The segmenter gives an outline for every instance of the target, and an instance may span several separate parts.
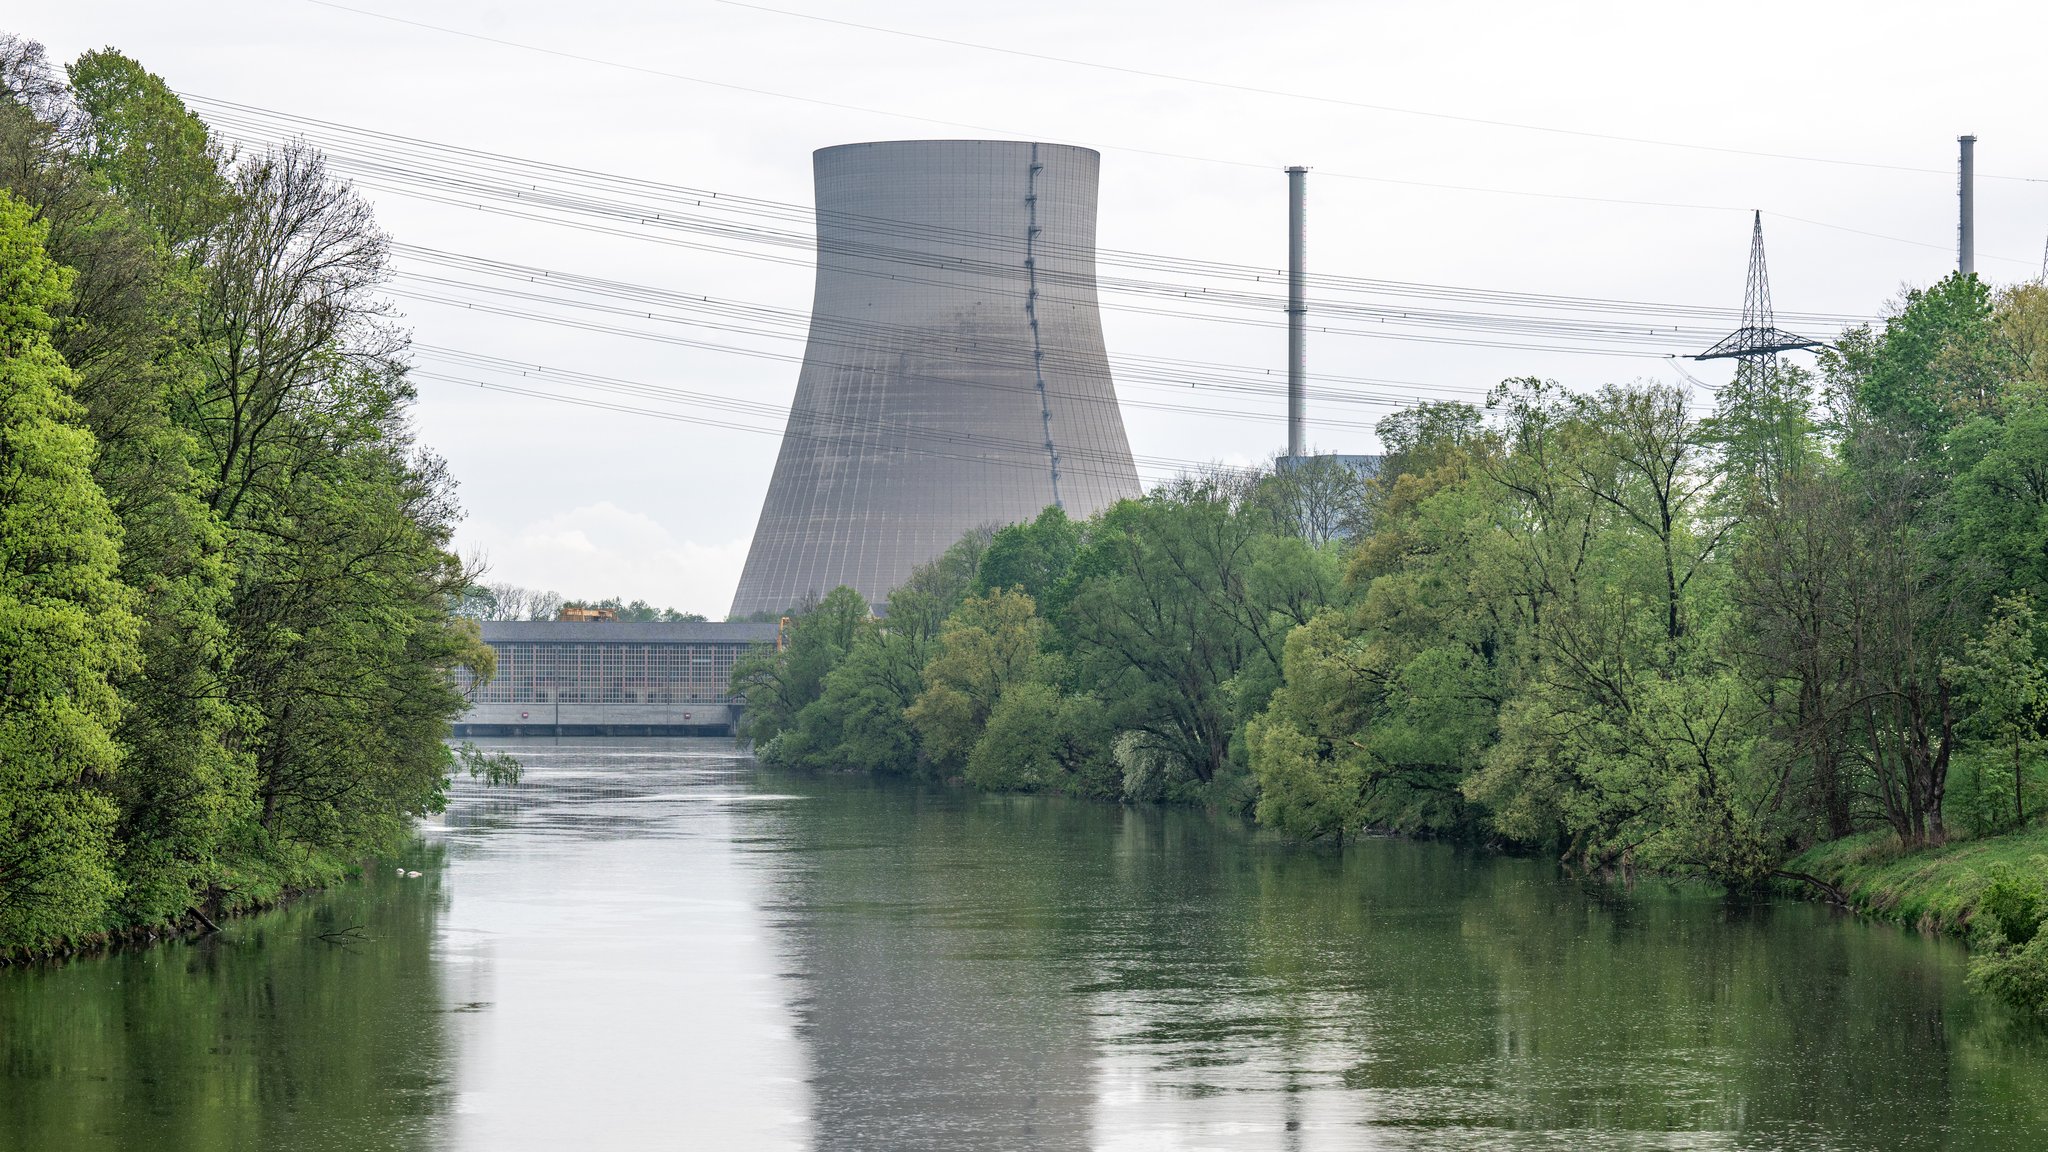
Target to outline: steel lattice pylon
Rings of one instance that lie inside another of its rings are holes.
[[[1728,358],[1751,359],[1773,357],[1779,352],[1820,347],[1822,343],[1775,327],[1761,228],[1761,218],[1759,210],[1754,219],[1741,327],[1718,342],[1705,352],[1693,358],[1697,360]]]

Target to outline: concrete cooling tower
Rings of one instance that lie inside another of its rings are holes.
[[[733,606],[733,613],[780,612],[846,584],[878,606],[918,565],[935,557],[971,528],[1027,521],[1055,503],[1078,519],[1141,491],[1108,370],[1098,309],[1094,261],[1099,153],[1083,148],[1010,141],[900,141],[845,145],[816,152],[817,274],[807,348],[783,442]]]

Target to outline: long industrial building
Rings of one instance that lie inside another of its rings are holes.
[[[783,611],[846,584],[877,605],[915,569],[975,527],[1026,521],[1053,504],[1080,518],[1141,491],[1109,371],[1098,308],[1094,253],[1100,156],[1085,148],[1014,141],[898,141],[844,145],[814,153],[818,268],[807,348],[783,442],[732,609],[734,616]]]
[[[471,705],[455,726],[455,736],[580,735],[731,735],[742,703],[729,690],[733,664],[750,648],[776,642],[778,624],[734,622],[591,623],[556,621],[499,621],[482,623],[482,638],[497,654],[497,674],[480,688],[463,678]]]

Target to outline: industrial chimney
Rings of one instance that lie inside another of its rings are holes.
[[[1287,378],[1287,455],[1297,459],[1307,454],[1305,358],[1306,277],[1305,234],[1305,167],[1296,166],[1287,168],[1289,199],[1288,219]]]
[[[1974,206],[1973,202],[1974,146],[1977,140],[1974,135],[1959,136],[1959,186],[1958,272],[1964,275],[1974,275]]]

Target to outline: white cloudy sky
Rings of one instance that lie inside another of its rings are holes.
[[[1955,136],[1978,134],[1978,270],[1996,282],[2034,277],[2048,232],[2048,153],[2040,44],[2048,43],[2048,4],[1887,3],[1566,4],[1418,2],[956,4],[924,0],[762,0],[773,11],[715,0],[575,4],[454,0],[256,0],[183,4],[79,1],[14,9],[0,28],[42,41],[59,61],[103,44],[120,47],[187,93],[503,154],[808,205],[812,149],[862,139],[1003,135],[1102,148],[1101,246],[1272,267],[1284,263],[1284,165],[1311,166],[1312,269],[1364,277],[1523,292],[1731,307],[1740,303],[1749,215],[1763,210],[1779,310],[1871,315],[1902,286],[1938,279],[1953,263]],[[418,424],[463,481],[462,547],[488,555],[495,578],[582,596],[617,594],[723,615],[774,461],[775,437],[423,381]],[[382,221],[400,242],[730,299],[806,308],[807,269],[593,234],[372,190]],[[406,317],[421,342],[723,396],[787,404],[795,365],[519,321],[408,299]],[[1670,359],[1505,349],[1353,336],[1311,340],[1314,372],[1417,384],[1408,395],[1474,395],[1506,375],[1542,374],[1576,385],[1676,375]],[[1272,418],[1127,408],[1126,421],[1139,456],[1252,461],[1284,442],[1277,396],[1203,402]],[[1280,368],[1282,330],[1109,310],[1110,351]],[[1314,439],[1323,450],[1366,451],[1387,402],[1331,406]],[[1315,100],[1171,80],[823,22],[791,13],[1237,86],[1332,98]],[[1694,363],[1685,369],[1712,384],[1727,369]],[[1124,387],[1125,400],[1174,397]]]

